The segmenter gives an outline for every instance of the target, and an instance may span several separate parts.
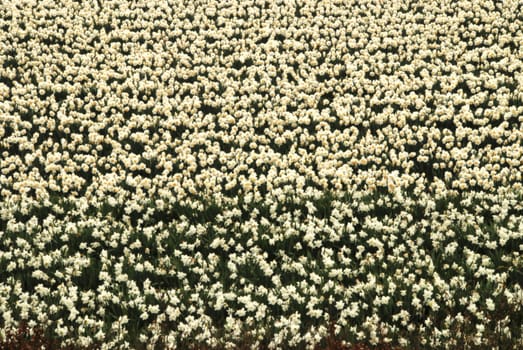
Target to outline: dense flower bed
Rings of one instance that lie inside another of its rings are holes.
[[[337,337],[352,344],[389,344],[412,348],[517,348],[523,346],[523,122],[523,7],[519,1],[380,1],[27,1],[0,4],[0,340],[21,324],[46,328],[47,335],[71,345],[103,344],[102,348],[184,348],[196,345],[231,348],[248,337],[253,348],[302,348],[320,343],[332,327]]]

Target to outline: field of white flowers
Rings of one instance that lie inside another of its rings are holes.
[[[22,0],[0,2],[0,342],[21,324],[45,329],[48,336],[70,345],[108,349],[233,348],[247,338],[252,349],[301,349],[322,344],[329,330],[348,344],[388,344],[406,349],[523,349],[523,5],[521,1],[235,0],[222,1]]]

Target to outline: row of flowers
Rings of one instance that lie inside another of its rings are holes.
[[[24,211],[19,205],[3,209],[0,259],[3,330],[13,328],[19,320],[29,321],[29,325],[46,325],[60,337],[85,345],[102,340],[106,346],[124,346],[133,340],[127,333],[145,342],[160,342],[171,347],[190,340],[211,345],[233,344],[248,330],[259,343],[270,338],[271,347],[316,343],[327,333],[329,321],[335,322],[336,332],[353,341],[392,342],[407,345],[412,334],[419,334],[423,345],[453,347],[460,340],[454,330],[474,324],[473,344],[484,344],[493,334],[507,342],[521,339],[521,321],[523,259],[520,254],[523,243],[521,194],[493,195],[478,193],[441,197],[435,201],[433,196],[424,193],[414,202],[397,189],[394,194],[371,195],[361,192],[311,197],[300,202],[290,195],[272,208],[244,199],[219,206],[209,198],[194,199],[200,210],[171,201],[159,206],[154,201],[144,202],[141,208],[129,215],[107,201],[95,207],[57,197],[47,206],[29,204]]]
[[[491,191],[500,186],[519,185],[523,171],[521,58],[517,50],[520,34],[517,3],[472,5],[468,0],[455,5],[413,4],[403,6],[389,4],[381,9],[371,4],[251,4],[207,5],[196,3],[179,12],[153,2],[145,8],[121,4],[87,10],[73,3],[63,7],[54,2],[33,12],[30,6],[7,6],[2,9],[2,43],[0,90],[2,95],[0,181],[3,197],[35,195],[42,199],[50,191],[75,196],[106,195],[123,190],[119,183],[125,180],[132,192],[148,197],[167,187],[182,187],[184,192],[242,190],[246,193],[281,187],[283,180],[304,189],[309,182],[325,189],[348,190],[366,181],[371,191],[375,181],[384,181],[395,170],[406,176],[410,186],[422,175],[428,187],[435,177],[446,182],[451,189]]]

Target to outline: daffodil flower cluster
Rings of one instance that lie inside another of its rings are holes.
[[[25,1],[0,4],[0,340],[21,322],[44,327],[65,343],[109,349],[135,347],[139,343],[179,349],[197,344],[230,348],[247,339],[254,348],[312,348],[333,332],[347,342],[449,348],[464,345],[515,348],[523,346],[523,187],[523,31],[522,4],[517,1],[269,1],[265,0],[201,1]]]

